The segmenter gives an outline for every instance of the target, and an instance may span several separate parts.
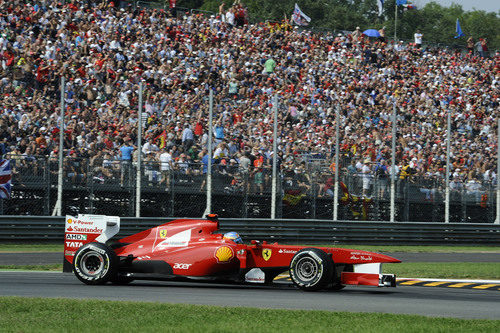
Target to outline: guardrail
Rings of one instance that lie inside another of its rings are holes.
[[[402,223],[380,222],[333,221],[317,220],[224,219],[220,219],[221,232],[236,231],[247,241],[253,239],[293,243],[340,244],[350,244],[403,245],[500,245],[500,225],[484,224],[446,223],[422,223],[410,222]],[[41,242],[45,241],[62,242],[64,233],[64,217],[0,216],[0,241],[28,241]],[[120,238],[170,221],[175,218],[121,218]]]

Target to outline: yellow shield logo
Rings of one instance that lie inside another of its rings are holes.
[[[262,252],[262,257],[263,257],[265,261],[267,261],[271,258],[272,252],[272,250],[270,249],[263,249]]]
[[[166,229],[162,229],[159,234],[160,238],[166,238],[167,236],[167,231]]]
[[[233,249],[227,246],[223,246],[221,247],[220,247],[216,250],[214,255],[217,260],[218,263],[222,263],[229,262],[234,256]]]

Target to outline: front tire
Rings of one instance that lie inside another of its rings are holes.
[[[294,284],[299,288],[306,291],[313,291],[326,288],[332,281],[334,269],[332,260],[328,254],[321,250],[314,248],[306,248],[296,253],[291,261],[289,269],[290,276]]]
[[[73,264],[74,273],[79,280],[88,285],[97,285],[104,284],[116,276],[116,269],[118,265],[117,257],[114,251],[110,249],[107,245],[94,242],[86,244],[77,250],[74,257]]]

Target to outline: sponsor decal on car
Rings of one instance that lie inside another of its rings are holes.
[[[64,253],[64,255],[70,256],[74,256],[76,251],[74,251],[66,250]]]
[[[283,254],[294,254],[298,252],[296,250],[284,249],[279,249],[278,253]]]
[[[190,229],[183,231],[176,234],[170,237],[166,238],[155,246],[153,250],[153,252],[159,250],[163,250],[167,248],[174,247],[183,247],[188,245],[191,238],[191,229]]]
[[[104,229],[96,227],[92,228],[84,228],[75,226],[71,226],[67,228],[66,231],[73,232],[89,233],[100,234],[104,231],[102,230]]]
[[[82,245],[83,247],[83,242],[76,242],[66,241],[66,247],[77,248],[81,247]]]
[[[91,246],[88,246],[88,248],[93,250],[101,254],[105,255],[107,253],[104,250],[97,247],[93,245],[89,245]]]
[[[232,248],[228,246],[222,246],[218,248],[217,248],[214,254],[215,258],[216,258],[218,263],[224,263],[228,262],[234,257],[234,253]]]
[[[372,259],[372,257],[368,255],[369,256],[362,255],[358,256],[354,254],[352,254],[350,258],[352,260],[358,260],[371,261]]]
[[[173,269],[180,269],[185,270],[189,269],[192,264],[179,263],[175,263],[173,267]]]
[[[257,283],[265,283],[265,273],[259,268],[252,268],[250,271],[245,274],[245,280],[246,282]]]
[[[66,240],[77,240],[86,241],[87,239],[87,235],[83,234],[66,234]]]
[[[85,225],[89,225],[89,226],[94,224],[94,222],[92,221],[85,221],[78,219],[74,221],[72,221],[76,224]]]
[[[163,239],[167,237],[167,230],[165,229],[161,229],[159,232],[159,237]]]
[[[270,249],[263,249],[262,252],[262,256],[265,261],[267,261],[271,258],[272,252],[272,250]]]

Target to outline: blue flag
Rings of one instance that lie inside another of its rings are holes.
[[[396,5],[405,5],[407,4],[407,0],[396,0]]]
[[[453,38],[459,38],[465,36],[465,35],[462,31],[459,21],[459,20],[457,17],[456,24],[456,33],[457,35]]]

